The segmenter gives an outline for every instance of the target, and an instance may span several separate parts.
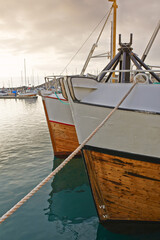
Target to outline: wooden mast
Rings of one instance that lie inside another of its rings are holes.
[[[118,4],[117,6],[116,0],[109,0],[109,1],[113,2],[112,8],[113,6],[113,41],[112,45],[114,46],[112,46],[113,52],[113,59],[115,57],[116,53],[116,26],[117,12]]]
[[[112,58],[114,58],[116,54],[116,26],[117,14],[117,10],[118,6],[116,2],[116,0],[108,0],[114,3],[112,4],[113,12],[113,25],[112,32],[113,30],[112,35],[112,41],[111,46],[112,44],[111,50],[112,50],[111,54]],[[113,73],[112,78],[113,76],[112,81],[113,82],[115,82],[115,73]]]

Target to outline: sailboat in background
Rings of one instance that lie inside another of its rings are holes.
[[[45,82],[49,85],[49,84],[54,86],[54,90],[48,94],[46,94],[46,91],[41,91],[41,94],[45,112],[49,130],[53,148],[54,152],[54,156],[63,156],[61,157],[67,156],[76,149],[79,145],[78,141],[75,127],[67,97],[65,91],[64,82],[63,84],[64,76],[50,76],[45,78]],[[87,67],[92,57],[94,51],[98,44],[98,42],[101,36],[107,22],[112,12],[112,10],[116,12],[117,5],[115,1],[114,1],[111,7],[103,26],[98,36],[97,41],[93,45],[86,60],[81,72],[79,75],[84,76]],[[114,41],[112,49],[116,49],[115,48],[116,41]],[[117,31],[114,30],[114,37],[115,37]],[[116,28],[116,21],[114,23],[114,28]],[[109,55],[103,54],[103,56],[107,57]],[[60,88],[61,93],[58,92]],[[114,21],[115,21],[115,14],[114,16]],[[115,55],[115,50],[114,53]]]
[[[37,92],[38,91],[33,88],[35,87],[27,87],[26,71],[26,62],[24,58],[24,72],[25,86],[22,91],[18,92],[17,97],[17,98],[22,99],[30,99],[34,98],[34,99],[38,97]]]

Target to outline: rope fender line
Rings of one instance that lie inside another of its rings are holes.
[[[59,98],[58,94],[55,92],[57,91],[54,92],[56,96],[59,101],[66,105],[69,105],[69,102],[65,102]]]
[[[109,113],[106,117],[97,127],[81,144],[81,145],[78,146],[65,160],[54,170],[42,181],[33,189],[24,197],[8,211],[0,218],[0,224],[3,222],[10,216],[21,206],[29,199],[43,186],[54,176],[73,158],[84,146],[96,133],[105,123],[119,107],[122,103],[127,97],[136,85],[137,83],[137,81],[136,81],[129,90],[124,96],[114,109]]]

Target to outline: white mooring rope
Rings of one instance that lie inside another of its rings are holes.
[[[74,150],[57,168],[53,171],[41,182],[32,190],[23,198],[7,212],[0,218],[0,224],[3,222],[11,215],[21,206],[30,198],[43,186],[54,176],[72,159],[84,146],[95,134],[105,123],[118,108],[130,93],[137,83],[136,81],[129,90],[122,99],[117,105],[107,116],[95,130],[83,141],[81,145]]]

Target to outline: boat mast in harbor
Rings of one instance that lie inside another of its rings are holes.
[[[113,2],[112,9],[113,7],[113,20],[111,34],[112,32],[111,41],[112,39],[111,44],[111,57],[112,55],[111,59],[113,59],[115,57],[116,53],[116,32],[117,16],[117,10],[118,6],[116,2],[116,0],[108,0],[112,2]],[[115,82],[115,73],[113,73],[112,76],[112,82]]]
[[[117,14],[117,10],[118,6],[116,2],[116,0],[109,0],[109,1],[113,2],[112,9],[113,7],[113,41],[112,45],[113,53],[113,59],[115,57],[116,53],[116,28]]]
[[[24,58],[24,74],[25,86],[27,86],[26,73],[26,60]]]
[[[93,52],[94,54],[95,49],[98,45],[98,43],[105,27],[112,12],[113,9],[113,22],[111,22],[111,54],[110,52],[111,59],[114,58],[116,51],[116,14],[118,6],[116,2],[116,0],[108,0],[110,1],[114,2],[113,3],[110,9],[107,17],[100,32],[96,41],[92,46],[91,50],[90,51],[83,67],[80,75],[84,75],[84,73],[89,63],[91,58],[93,57]],[[101,56],[101,57],[105,55],[103,54],[99,55]],[[94,56],[97,57],[99,56]]]

